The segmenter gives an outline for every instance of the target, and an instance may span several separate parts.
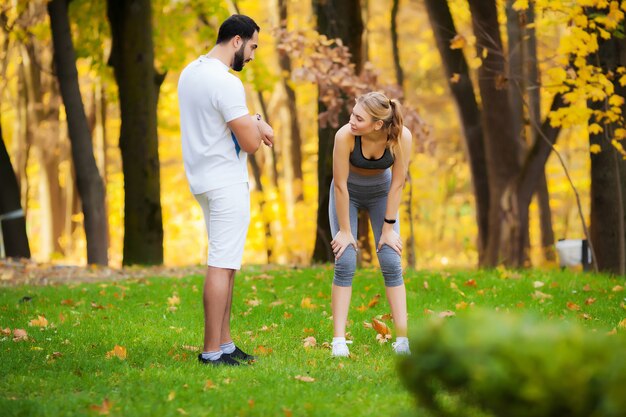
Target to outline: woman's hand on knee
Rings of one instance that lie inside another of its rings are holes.
[[[398,233],[395,230],[392,229],[388,230],[383,230],[380,237],[377,248],[377,252],[380,251],[383,245],[387,245],[388,246],[395,251],[400,255],[401,255],[403,247],[402,239]]]
[[[357,247],[356,242],[352,234],[347,232],[339,231],[331,242],[331,246],[334,254],[335,254],[335,260],[339,259],[342,255],[348,246],[352,245],[357,252]]]

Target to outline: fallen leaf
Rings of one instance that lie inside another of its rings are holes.
[[[23,329],[14,329],[13,332],[13,341],[15,342],[28,340],[28,336],[26,331]]]
[[[172,296],[167,298],[168,304],[168,306],[172,307],[173,306],[179,306],[181,301],[177,293],[174,293]]]
[[[477,285],[476,280],[474,279],[470,279],[464,283],[465,286],[472,287],[476,287]]]
[[[538,281],[534,281],[533,283],[533,287],[537,289],[538,288],[540,288],[544,286],[545,284],[544,282]]]
[[[296,375],[294,378],[297,380],[304,382],[314,382],[315,380],[315,379],[309,376],[306,376]]]
[[[254,408],[255,404],[255,400],[253,399],[249,399],[248,402],[249,408]]]
[[[188,415],[188,413],[182,408],[178,408],[177,411],[182,415]]]
[[[306,297],[302,299],[301,303],[301,307],[307,309],[314,309],[317,307],[316,305],[312,303],[312,301],[310,297]]]
[[[316,345],[316,341],[315,337],[311,336],[307,337],[303,340],[303,347],[306,348],[311,347],[315,347]]]
[[[430,315],[434,313],[434,311],[430,309],[425,308],[424,310],[424,314],[426,315]]]
[[[262,345],[258,345],[254,350],[255,353],[262,356],[271,354],[273,350],[270,348],[266,348],[266,347]]]
[[[196,346],[188,345],[181,345],[182,349],[185,350],[193,352],[198,352],[201,350],[200,347]]]
[[[377,333],[383,335],[390,335],[391,331],[389,327],[383,322],[374,318],[372,320],[372,326]]]
[[[42,315],[38,315],[37,319],[33,319],[29,322],[29,326],[38,327],[43,328],[48,326],[48,320],[43,316]]]
[[[204,385],[204,386],[203,390],[205,391],[209,389],[213,389],[217,387],[216,386],[212,380],[207,380]]]
[[[71,299],[66,299],[61,301],[61,305],[74,306],[75,304],[73,300]]]
[[[617,285],[612,288],[613,293],[614,292],[620,292],[624,290],[624,287],[620,285]]]
[[[356,307],[357,311],[361,312],[365,312],[368,308],[364,305],[362,303],[360,306]]]
[[[376,339],[378,342],[382,344],[387,342],[392,338],[391,334],[386,334],[384,335],[379,333],[379,334],[376,335]]]
[[[379,295],[381,294],[377,294],[369,301],[368,306],[368,308],[371,308],[377,305],[381,296]]]
[[[294,316],[290,313],[286,311],[283,314],[284,318],[288,319]]]
[[[423,284],[423,288],[427,290],[429,289],[429,283],[426,281],[424,281]]]
[[[371,328],[373,327],[371,323],[364,321],[363,323],[363,327],[366,328]]]
[[[250,305],[248,306],[254,307],[258,306],[262,303],[261,302],[259,299],[255,298],[251,299],[249,299],[245,301],[245,304]]]
[[[542,292],[537,290],[530,296],[534,299],[540,299],[538,300],[548,299],[552,298],[552,295],[548,294]]]
[[[587,305],[591,305],[591,304],[595,303],[596,299],[597,298],[590,297],[585,300],[585,304]]]
[[[378,317],[382,320],[392,320],[393,317],[391,313],[387,313],[380,316]]]
[[[575,304],[574,302],[568,301],[566,305],[568,309],[574,311],[578,311],[581,309],[579,305]]]
[[[11,335],[11,330],[10,328],[6,328],[4,329],[0,328],[0,334],[7,336]]]
[[[60,323],[64,323],[66,319],[65,315],[61,312],[59,314],[59,319]]]
[[[174,400],[176,396],[176,395],[175,391],[171,391],[168,395],[167,400],[170,401]]]
[[[127,356],[127,352],[126,348],[118,345],[115,345],[113,349],[110,351],[106,353],[106,358],[109,359],[113,357],[117,357],[121,360],[125,360]]]
[[[285,408],[282,409],[285,417],[293,417],[293,413],[292,410]]]
[[[587,284],[583,287],[583,291],[587,292],[591,291],[591,286],[588,284]]]
[[[626,319],[622,319],[618,324],[617,328],[622,329],[626,329]]]
[[[447,310],[438,314],[439,317],[442,318],[452,317],[456,315],[453,311]]]
[[[468,305],[469,304],[464,301],[461,302],[456,304],[456,310],[463,310],[467,308]]]
[[[107,399],[109,398],[105,398],[102,403],[101,405],[97,405],[93,404],[88,407],[92,410],[95,411],[100,415],[108,415],[112,406],[112,403]]]
[[[313,334],[314,332],[314,328],[304,328],[303,331],[306,334]]]

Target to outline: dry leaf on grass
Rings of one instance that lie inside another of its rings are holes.
[[[389,327],[383,322],[373,317],[372,322],[372,326],[377,333],[383,335],[383,336],[392,334],[391,333],[391,331]]]
[[[101,405],[92,404],[89,408],[93,411],[95,411],[100,415],[108,415],[112,406],[113,402],[112,404],[108,399],[109,398],[105,398],[102,403]]]
[[[116,346],[110,351],[106,353],[106,358],[109,359],[113,357],[117,357],[121,360],[125,360],[127,357],[127,352],[126,348],[118,345],[114,345]]]
[[[301,303],[301,307],[307,309],[314,309],[318,306],[312,303],[312,299],[310,297],[306,297],[302,299]]]
[[[296,375],[294,378],[297,380],[304,382],[314,382],[315,380],[316,379],[309,376],[306,376]]]
[[[35,319],[33,319],[29,322],[29,326],[43,328],[48,326],[48,321],[44,316],[40,315]]]
[[[316,341],[315,337],[311,336],[304,338],[303,341],[303,347],[306,348],[311,347],[315,347],[316,345]]]
[[[27,332],[23,329],[14,329],[13,332],[13,341],[16,342],[20,341],[24,341],[28,340],[28,336]]]

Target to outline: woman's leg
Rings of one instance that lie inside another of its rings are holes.
[[[407,333],[407,318],[406,291],[403,279],[402,272],[401,256],[397,252],[387,245],[384,245],[377,253],[378,259],[385,282],[386,292],[387,299],[390,305],[397,337],[406,337]],[[375,247],[378,247],[383,225],[387,201],[387,197],[377,199],[368,203],[368,208],[372,227],[375,237]],[[399,220],[394,225],[394,230],[399,234]]]
[[[353,246],[348,246],[340,258],[335,261],[335,268],[332,288],[331,305],[333,317],[334,336],[342,338],[345,337],[345,331],[350,302],[352,289],[351,284],[356,268],[356,251]],[[336,213],[334,193],[334,182],[330,189],[329,216],[332,238],[339,232],[339,223]],[[355,204],[351,200],[349,209],[350,221],[352,233],[356,241],[357,221],[357,209]]]

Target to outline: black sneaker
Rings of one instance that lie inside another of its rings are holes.
[[[201,364],[217,366],[239,366],[240,364],[239,362],[231,358],[229,355],[223,354],[218,359],[214,360],[204,359],[200,353],[197,358]]]
[[[241,350],[239,347],[235,346],[235,350],[232,353],[228,354],[224,353],[221,357],[227,356],[241,361],[248,362],[252,362],[256,360],[256,356],[250,355]]]

